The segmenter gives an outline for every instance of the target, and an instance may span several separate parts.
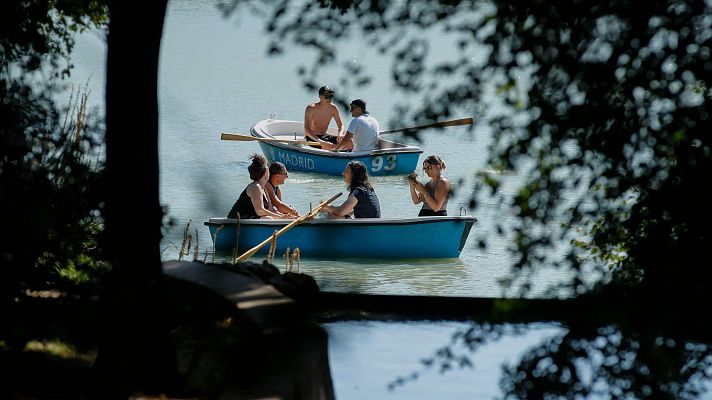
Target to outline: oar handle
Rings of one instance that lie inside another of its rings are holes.
[[[464,119],[459,119],[439,122],[431,124],[410,127],[394,129],[390,130],[380,131],[379,134],[387,134],[400,132],[421,129],[439,127],[457,126],[464,125],[468,125],[473,124],[474,120],[473,118],[462,118]]]
[[[263,247],[272,240],[273,237],[279,237],[283,233],[302,222],[314,217],[319,211],[322,207],[330,203],[343,194],[340,192],[329,199],[319,204],[318,206],[308,213],[298,218],[279,230],[272,236],[269,237],[262,242],[246,252],[236,259],[236,263],[237,262],[243,261],[251,257],[256,253]]]
[[[278,143],[299,144],[309,145],[316,146],[321,146],[321,144],[317,142],[313,142],[304,140],[280,139],[272,138],[260,138],[251,136],[232,133],[227,133],[223,132],[221,135],[221,140],[240,141],[253,141],[274,142]]]

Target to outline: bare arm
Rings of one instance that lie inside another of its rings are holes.
[[[337,125],[338,132],[337,136],[339,136],[339,137],[344,135],[344,125],[338,107],[334,106],[335,113],[334,116],[333,116]]]
[[[335,216],[339,217],[343,217],[346,215],[351,213],[358,202],[357,198],[353,195],[349,195],[349,196],[346,200],[341,206],[336,207],[329,205],[325,205],[323,208],[329,213]]]
[[[422,202],[423,202],[423,195],[415,188],[419,185],[423,185],[418,182],[416,178],[413,178],[408,180],[411,197],[414,204],[418,204]]]
[[[250,186],[247,191],[247,193],[251,200],[253,206],[257,215],[261,217],[269,216],[275,218],[285,218],[285,216],[281,213],[265,209],[262,198],[263,198],[263,192],[262,187],[256,184]]]
[[[266,185],[264,189],[269,197],[271,202],[276,209],[278,211],[284,214],[290,214],[295,216],[299,216],[298,212],[293,208],[292,208],[283,202],[281,200],[276,194],[270,185]]]
[[[421,183],[422,189],[420,192],[424,199],[433,211],[438,211],[440,210],[448,195],[450,190],[450,183],[446,178],[441,178],[443,184],[437,186],[435,193],[435,198],[431,197],[428,193],[424,186]]]
[[[330,150],[334,151],[338,151],[351,143],[353,135],[351,132],[347,131],[343,138],[339,141],[337,145]]]

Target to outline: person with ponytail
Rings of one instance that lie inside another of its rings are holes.
[[[431,180],[424,184],[417,180],[417,174],[414,172],[409,175],[408,179],[411,197],[414,204],[424,203],[418,215],[419,216],[447,216],[447,205],[451,187],[449,180],[442,176],[442,172],[446,167],[445,163],[439,156],[431,155],[424,160],[423,165],[423,169]]]
[[[248,169],[252,181],[242,192],[228,213],[227,218],[237,218],[238,213],[241,219],[292,219],[295,217],[290,214],[284,214],[278,211],[273,211],[272,205],[266,192],[265,187],[270,175],[266,159],[262,155],[254,154],[249,158],[253,161]]]

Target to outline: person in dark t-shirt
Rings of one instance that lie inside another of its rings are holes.
[[[322,210],[328,214],[329,218],[380,218],[381,216],[379,201],[369,179],[368,171],[365,165],[360,161],[351,161],[347,165],[342,174],[349,190],[349,195],[342,205],[338,206],[325,205]]]

